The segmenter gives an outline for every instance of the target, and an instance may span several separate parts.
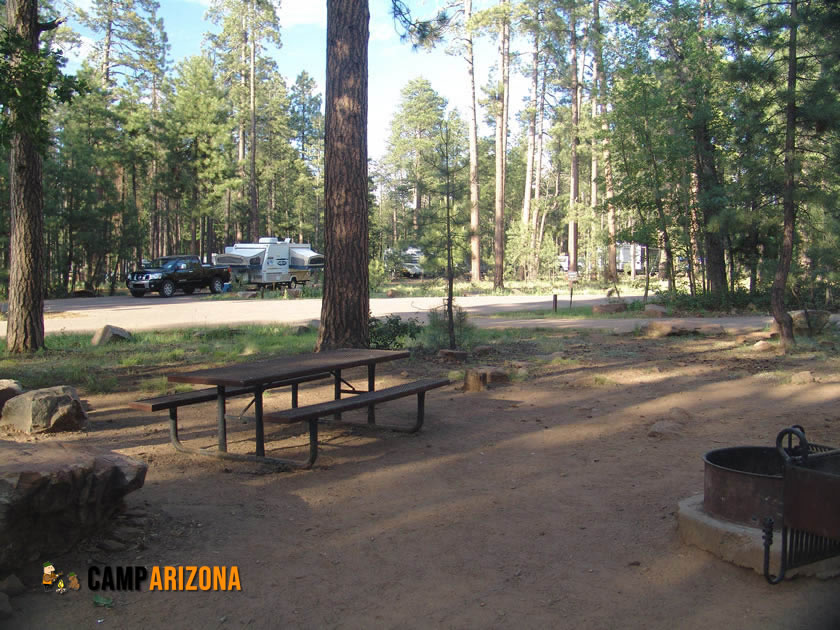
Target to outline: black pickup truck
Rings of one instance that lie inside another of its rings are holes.
[[[188,295],[201,288],[208,288],[212,294],[222,292],[224,284],[230,281],[230,269],[223,266],[204,265],[196,255],[173,255],[155,259],[141,269],[128,273],[126,283],[133,297],[141,297],[148,292],[157,292],[164,297],[171,297],[178,289]]]

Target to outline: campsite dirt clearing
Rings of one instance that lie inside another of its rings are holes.
[[[703,453],[728,445],[771,445],[780,429],[798,422],[815,442],[840,445],[840,361],[833,341],[808,345],[788,357],[752,351],[750,341],[732,336],[647,339],[633,335],[543,329],[483,360],[509,369],[515,381],[478,393],[463,393],[456,384],[427,396],[427,424],[418,436],[324,428],[322,454],[313,470],[283,474],[262,466],[177,454],[169,444],[165,414],[147,415],[124,406],[143,392],[86,397],[91,421],[88,433],[40,438],[76,442],[117,450],[149,462],[146,486],[128,497],[126,514],[118,521],[135,535],[108,532],[53,561],[58,569],[82,575],[82,590],[61,595],[34,590],[12,600],[15,613],[2,627],[232,628],[659,628],[828,629],[840,627],[840,581],[802,578],[771,587],[753,570],[735,567],[680,541],[676,518],[678,500],[703,492]],[[243,590],[230,592],[115,592],[113,609],[95,608],[86,581],[88,566],[238,566]],[[182,438],[202,446],[214,443],[212,405],[185,408]],[[429,374],[447,374],[455,365],[410,359],[382,371],[382,386]],[[276,454],[292,455],[306,443],[303,435],[277,435],[268,447]],[[253,449],[253,426],[236,424],[228,429],[232,450]],[[383,405],[381,416],[393,419],[413,413],[413,401],[406,399]],[[301,404],[330,396],[323,385],[303,387]],[[266,408],[289,406],[287,392],[269,396]],[[668,419],[674,432],[652,437],[651,425]],[[29,585],[39,584],[40,565],[19,576]],[[793,379],[791,375],[806,371],[813,377]]]

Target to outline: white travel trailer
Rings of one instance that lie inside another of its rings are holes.
[[[229,266],[231,274],[231,282],[256,285],[281,285],[293,288],[299,285],[304,285],[311,280],[311,272],[322,269],[324,265],[324,256],[312,250],[309,244],[292,243],[288,237],[282,241],[274,237],[261,237],[258,243],[239,243],[225,248],[225,252],[220,254],[212,254],[213,264]]]

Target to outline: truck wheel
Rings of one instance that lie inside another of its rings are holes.
[[[170,280],[165,280],[161,286],[160,291],[160,296],[168,298],[174,295],[176,289],[174,283]]]
[[[214,277],[211,281],[209,288],[210,288],[211,293],[216,294],[223,292],[223,283],[220,277]]]
[[[131,289],[130,292],[133,297],[138,298],[142,297],[145,295],[145,291],[141,290],[139,290]]]
[[[195,289],[194,287],[187,287],[183,289],[184,294],[188,295],[192,295],[194,293]]]

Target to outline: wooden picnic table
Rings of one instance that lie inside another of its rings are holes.
[[[170,382],[217,386],[218,455],[227,454],[226,419],[226,388],[253,387],[256,442],[256,457],[285,464],[294,462],[265,457],[263,410],[263,391],[271,388],[272,384],[322,374],[331,374],[334,379],[334,392],[336,401],[341,398],[342,393],[356,394],[375,391],[376,364],[410,357],[409,351],[372,350],[368,349],[343,349],[326,352],[292,355],[172,374],[167,377]],[[342,370],[367,366],[368,390],[356,390],[342,378]],[[371,425],[375,422],[374,405],[369,404],[368,409],[368,421]],[[297,387],[293,385],[292,408],[297,407]],[[347,384],[347,389],[341,387]]]

